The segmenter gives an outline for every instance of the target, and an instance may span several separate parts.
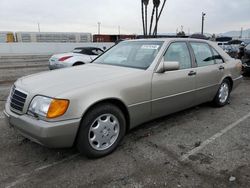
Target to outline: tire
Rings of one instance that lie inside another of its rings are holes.
[[[86,63],[81,62],[77,62],[72,65],[75,66],[84,65]]]
[[[228,79],[224,79],[221,84],[213,101],[213,102],[216,107],[221,107],[226,105],[227,104],[228,104],[230,96],[231,88],[232,87],[230,81]]]
[[[83,119],[81,123],[77,138],[76,146],[80,153],[90,158],[97,158],[105,156],[109,154],[115,150],[124,137],[126,130],[126,121],[124,115],[120,109],[116,106],[112,104],[107,103],[101,104],[96,106],[88,112]]]

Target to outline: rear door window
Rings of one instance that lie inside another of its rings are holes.
[[[205,43],[197,42],[192,42],[190,43],[192,48],[193,49],[196,60],[197,66],[200,67],[211,65],[213,65],[215,63],[213,55],[209,45]]]
[[[220,64],[225,62],[224,61],[220,54],[213,48],[212,47],[213,55],[213,59],[214,59],[216,64]]]

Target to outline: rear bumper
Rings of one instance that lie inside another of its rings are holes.
[[[250,73],[250,65],[249,65],[245,63],[242,65],[242,69],[243,73]]]
[[[47,122],[42,120],[38,120],[25,114],[26,115],[18,115],[10,111],[7,104],[6,103],[4,112],[5,116],[6,123],[10,126],[15,128],[17,130],[25,137],[35,142],[50,148],[60,148],[69,147],[73,146],[76,136],[78,128],[80,123],[80,119],[76,119],[56,122]]]

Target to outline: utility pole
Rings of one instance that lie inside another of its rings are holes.
[[[240,38],[244,37],[243,36],[243,28],[241,26]]]
[[[40,23],[38,23],[38,31],[40,34]]]
[[[120,36],[120,26],[118,26],[118,33]]]
[[[100,35],[100,30],[101,22],[98,22],[98,35]]]
[[[201,33],[203,36],[204,32],[204,22],[206,14],[207,13],[202,12],[202,24]]]

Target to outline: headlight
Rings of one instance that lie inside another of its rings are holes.
[[[69,104],[69,100],[61,99],[53,99],[48,97],[40,96],[36,96],[32,101],[30,104],[29,108],[28,113],[39,117],[39,116],[49,118],[54,118],[58,117],[62,115],[66,112],[67,109]]]

